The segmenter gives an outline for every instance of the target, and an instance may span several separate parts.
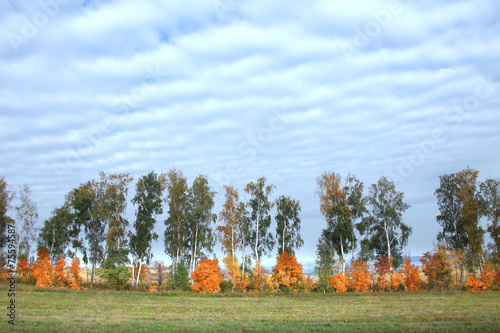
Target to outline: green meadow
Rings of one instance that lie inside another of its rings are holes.
[[[395,293],[375,294],[371,293],[325,294],[317,293],[289,295],[281,294],[231,294],[203,295],[183,293],[148,294],[144,293],[89,291],[74,292],[63,290],[26,287],[17,291],[16,298],[16,322],[15,331],[24,332],[64,331],[79,332],[115,332],[156,331],[263,332],[272,331],[285,332],[338,331],[500,331],[500,292],[441,292]],[[1,286],[0,302],[5,313],[0,324],[0,331],[7,331],[12,328],[6,315],[9,302],[6,286]]]

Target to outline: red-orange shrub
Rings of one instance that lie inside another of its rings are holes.
[[[254,274],[254,279],[253,277],[254,285],[254,290],[257,291],[263,291],[265,279],[264,277],[265,269],[258,264],[260,263],[256,263],[255,267],[253,268]]]
[[[63,287],[65,286],[67,281],[66,279],[65,268],[66,268],[65,259],[62,255],[56,263],[55,274],[56,281],[58,282],[59,286]]]
[[[368,291],[369,287],[371,283],[371,274],[369,273],[369,269],[370,265],[360,260],[355,260],[351,265],[349,269],[349,279],[351,288],[358,292]]]
[[[400,286],[401,286],[402,275],[399,273],[393,271],[390,276],[390,286],[392,291],[398,291]]]
[[[304,277],[302,269],[302,265],[299,264],[294,256],[285,251],[277,258],[277,265],[273,269],[273,279],[279,287],[284,286],[293,288],[297,288],[298,284],[304,280]]]
[[[348,280],[346,276],[342,273],[338,273],[330,277],[330,288],[334,289],[337,293],[343,293],[347,291],[348,289]]]
[[[191,276],[195,283],[191,287],[192,291],[207,293],[216,293],[220,292],[220,286],[219,286],[223,279],[223,275],[219,272],[218,260],[214,260],[202,259]]]
[[[41,287],[47,287],[52,286],[54,277],[54,269],[50,261],[50,255],[41,249],[38,253],[38,257],[36,262],[34,263],[33,270],[33,275],[36,279],[36,286]]]
[[[69,270],[69,277],[68,282],[70,286],[70,288],[74,290],[78,290],[82,289],[81,285],[80,270],[81,272],[80,264],[80,260],[79,258],[75,258],[72,262],[70,267]]]
[[[28,277],[29,274],[33,269],[26,258],[22,259],[21,259],[17,267],[17,275],[20,279],[24,279]]]
[[[418,268],[416,265],[411,265],[411,259],[407,258],[405,263],[403,263],[403,271],[402,271],[404,276],[405,290],[408,291],[419,291],[421,288],[420,281],[421,281]]]
[[[390,259],[386,256],[380,256],[382,257],[378,258],[378,262],[374,265],[376,269],[378,285],[378,289],[381,291],[385,291],[386,289],[392,287],[387,283],[386,276],[386,275],[390,273],[391,271],[392,264],[393,258]]]

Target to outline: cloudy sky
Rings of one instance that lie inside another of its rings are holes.
[[[439,175],[460,171],[468,166],[480,171],[480,180],[500,177],[500,14],[500,3],[496,0],[458,1],[347,1],[189,0],[109,1],[56,0],[30,1],[0,0],[0,172],[14,189],[26,182],[32,187],[40,213],[39,227],[62,202],[66,193],[84,182],[98,177],[98,171],[129,172],[137,178],[153,170],[160,172],[175,168],[182,170],[191,182],[200,173],[207,174],[214,190],[218,191],[215,212],[221,211],[224,184],[231,184],[242,190],[246,184],[263,176],[278,187],[274,195],[287,194],[301,201],[304,247],[297,254],[303,263],[314,261],[316,242],[325,223],[319,211],[316,178],[326,171],[356,175],[367,187],[384,175],[392,178],[411,206],[403,218],[414,229],[406,253],[417,256],[431,249],[439,228],[434,217],[438,214],[434,191],[439,185]],[[161,243],[154,246],[157,257],[165,256]],[[127,217],[133,221],[134,209],[130,204]],[[160,220],[158,232],[163,235],[163,224]]]

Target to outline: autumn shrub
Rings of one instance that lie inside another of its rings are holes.
[[[149,291],[151,293],[156,293],[158,292],[157,287],[155,284],[150,284]]]
[[[218,260],[202,259],[191,276],[195,284],[191,285],[191,290],[196,292],[211,293],[217,293],[221,291],[220,284],[223,280],[223,275],[219,272]]]
[[[495,278],[495,273],[496,272],[492,271],[490,264],[487,263],[483,265],[483,269],[481,272],[481,279],[484,285],[483,288],[483,290],[487,290],[492,285]]]
[[[360,260],[354,260],[349,269],[349,281],[350,287],[354,290],[358,292],[368,291],[371,283],[371,275],[369,271],[369,264]]]
[[[50,261],[50,255],[41,249],[38,253],[37,261],[33,264],[33,275],[36,279],[36,287],[48,287],[53,285],[54,275],[54,269]]]
[[[390,285],[391,291],[393,291],[395,292],[399,290],[401,286],[402,275],[400,273],[396,272],[393,271],[390,276]]]
[[[348,289],[348,280],[344,273],[338,273],[330,277],[330,288],[332,288],[337,293],[343,293],[347,291]]]
[[[378,286],[378,290],[383,291],[390,288],[390,286],[388,282],[387,281],[387,275],[390,273],[392,265],[393,258],[390,259],[386,256],[382,256],[378,258],[378,260],[374,265],[376,269],[376,270]]]
[[[287,288],[297,289],[300,283],[304,282],[304,277],[302,269],[302,265],[299,264],[294,256],[285,251],[277,258],[277,265],[273,269],[273,279],[277,284],[279,288]]]
[[[428,252],[423,255],[421,259],[422,266],[422,270],[427,277],[430,288],[438,289],[442,290],[449,289],[451,282],[451,274],[452,270],[450,261],[448,260],[448,256],[446,252],[443,248],[439,248],[437,252],[433,253]]]
[[[23,257],[18,264],[17,269],[17,278],[25,283],[33,269],[30,265],[28,259],[24,258]],[[9,270],[4,270],[7,271]]]
[[[254,275],[253,274],[252,285],[252,289],[258,292],[260,292],[264,291],[265,277],[264,278],[265,270],[258,262],[257,262],[253,269]]]
[[[470,275],[467,280],[465,284],[466,290],[471,291],[479,291],[483,290],[484,284],[481,280],[476,278],[474,275]]]
[[[405,290],[408,291],[419,291],[421,288],[419,270],[417,266],[411,264],[411,261],[408,257],[405,262],[404,264],[403,262],[403,271],[402,269],[404,283],[405,285]]]
[[[474,275],[470,275],[467,280],[465,286],[468,291],[485,291],[489,289],[493,283],[495,276],[495,272],[491,271],[491,266],[487,263],[483,265],[483,270],[481,271],[480,278],[478,278]]]
[[[80,264],[81,262],[79,258],[74,258],[76,259],[73,259],[70,267],[69,268],[69,274],[68,283],[71,289],[74,290],[78,290],[82,289],[81,282],[80,272],[81,272]]]
[[[57,285],[58,286],[63,287],[65,286],[67,282],[65,270],[66,269],[66,265],[64,256],[61,256],[57,262],[56,261],[55,274],[55,281]]]

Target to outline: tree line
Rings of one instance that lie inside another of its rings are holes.
[[[268,286],[261,263],[262,256],[271,254],[273,250],[293,256],[303,244],[301,236],[300,202],[288,196],[282,195],[273,200],[272,196],[276,188],[263,177],[246,185],[243,190],[249,198],[246,202],[241,200],[238,189],[225,185],[225,201],[219,214],[213,213],[215,192],[211,190],[207,177],[200,174],[190,185],[181,170],[172,169],[167,173],[152,172],[139,178],[135,185],[135,196],[130,200],[135,208],[135,219],[131,224],[125,216],[128,192],[133,179],[129,174],[108,174],[101,171],[99,178],[81,184],[66,195],[63,205],[55,209],[40,230],[36,228],[37,210],[28,185],[21,187],[18,194],[20,204],[15,207],[16,219],[9,216],[8,211],[16,194],[9,187],[4,177],[0,178],[0,247],[12,249],[8,235],[8,226],[16,224],[15,245],[16,264],[22,258],[30,258],[34,242],[54,260],[64,255],[74,258],[81,257],[84,263],[91,266],[91,286],[95,283],[96,268],[100,269],[102,277],[116,285],[138,284],[142,268],[151,265],[153,257],[152,248],[156,242],[163,241],[165,253],[172,259],[172,277],[174,286],[185,283],[185,277],[192,277],[201,260],[211,256],[218,239],[225,257],[223,261],[232,285],[232,290],[247,290],[250,284],[257,290],[264,290],[264,285]],[[383,176],[370,186],[365,197],[363,183],[352,174],[343,179],[340,175],[332,172],[326,172],[317,179],[320,210],[327,222],[317,245],[317,269],[321,281],[330,285],[331,279],[339,274],[345,275],[357,259],[364,263],[385,257],[396,270],[404,261],[403,252],[413,229],[403,221],[403,215],[410,207],[404,200],[404,193],[396,190],[396,184]],[[437,236],[439,247],[459,255],[460,281],[465,281],[465,273],[483,269],[487,260],[497,265],[500,248],[500,227],[497,220],[500,214],[499,181],[491,179],[481,183],[477,181],[478,171],[468,168],[457,173],[440,176],[440,187],[435,192],[440,212],[436,219],[443,229]],[[160,237],[155,232],[159,216],[167,210],[164,236]],[[484,247],[484,236],[487,231],[494,243]],[[269,231],[273,217],[276,223],[276,231]],[[489,221],[485,230],[481,224],[482,217]],[[290,272],[278,270],[285,277]],[[351,255],[351,266],[346,258]],[[8,256],[3,250],[2,259]],[[274,207],[275,215],[271,216]]]

